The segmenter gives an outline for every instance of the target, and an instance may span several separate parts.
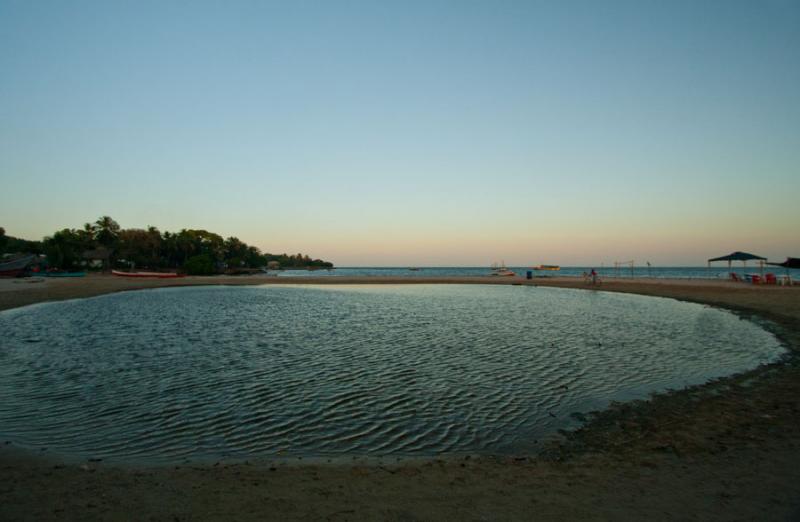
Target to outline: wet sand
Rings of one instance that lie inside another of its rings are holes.
[[[607,280],[594,289],[670,297],[730,308],[743,315],[764,318],[791,351],[786,361],[694,388],[656,396],[653,400],[615,405],[590,418],[582,430],[565,435],[539,456],[493,457],[340,463],[247,463],[159,468],[119,468],[99,462],[67,463],[43,453],[33,456],[0,441],[0,520],[434,520],[642,520],[800,520],[800,344],[800,287],[758,287],[721,281],[647,280]],[[517,278],[306,278],[202,277],[173,280],[127,280],[103,275],[81,279],[47,280],[38,283],[0,280],[0,309],[127,290],[165,286],[207,284],[350,284],[359,283],[408,284],[431,283],[530,284]],[[534,285],[592,289],[574,277],[534,279]]]

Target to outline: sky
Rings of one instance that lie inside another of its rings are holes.
[[[238,238],[271,253],[306,253],[345,266],[486,266],[495,260],[522,266],[541,263],[583,266],[631,259],[656,265],[703,265],[706,259],[741,249],[780,260],[800,253],[800,1],[485,1],[109,2],[0,0],[0,224],[9,235],[34,239],[108,215],[125,227],[199,228]]]

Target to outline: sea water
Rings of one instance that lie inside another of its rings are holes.
[[[726,265],[719,264],[711,267],[653,267],[641,266],[616,268],[612,266],[562,267],[557,271],[536,271],[531,267],[517,266],[508,268],[520,276],[525,276],[527,271],[532,271],[535,277],[580,277],[594,268],[601,277],[611,279],[615,278],[696,279],[705,279],[728,280],[730,272]],[[410,267],[342,267],[331,270],[321,269],[310,271],[305,269],[299,270],[290,269],[270,272],[281,277],[325,276],[338,277],[465,277],[475,277],[491,275],[492,269],[488,267],[413,267],[418,270],[409,270]],[[765,266],[763,272],[776,274],[778,276],[789,274],[794,280],[800,280],[800,270],[787,270],[781,267]],[[744,268],[740,263],[730,269],[741,276],[748,274],[761,274],[760,266],[751,264]]]

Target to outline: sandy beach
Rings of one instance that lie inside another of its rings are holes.
[[[235,277],[189,277],[176,280],[134,280],[101,275],[75,279],[0,279],[0,310],[38,303],[165,286],[281,284],[527,284],[661,296],[725,307],[747,317],[762,317],[791,351],[785,361],[697,387],[656,396],[650,400],[615,405],[591,417],[581,430],[566,435],[538,456],[459,458],[338,462],[219,463],[207,466],[143,467],[114,467],[101,461],[65,462],[44,452],[34,456],[0,440],[0,520],[532,520],[800,520],[800,287],[755,286],[724,281],[612,279],[594,288],[575,278],[542,278],[531,281],[515,278],[381,278],[311,277],[295,278]]]

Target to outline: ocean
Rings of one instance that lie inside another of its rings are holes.
[[[601,265],[602,266],[563,267],[558,271],[533,271],[534,277],[574,276],[579,277],[589,272],[594,268],[602,278],[630,278],[713,279],[727,279],[729,272],[727,266],[697,267],[628,267],[615,268]],[[421,267],[413,272],[407,267],[341,267],[333,270],[285,270],[277,272],[280,277],[315,276],[347,277],[357,276],[410,277],[473,277],[490,275],[491,271],[490,267]],[[781,267],[765,266],[764,273],[773,273],[777,275],[789,274],[794,280],[800,280],[800,270],[787,270]],[[761,273],[759,266],[749,265],[743,268],[740,264],[731,269],[740,275]],[[531,267],[517,266],[507,267],[523,277]]]

